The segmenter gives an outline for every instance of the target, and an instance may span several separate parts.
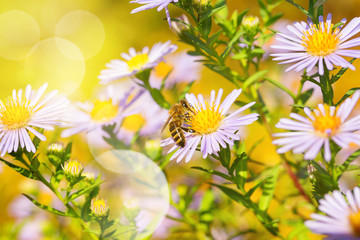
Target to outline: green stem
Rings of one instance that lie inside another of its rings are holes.
[[[58,198],[67,208],[73,215],[76,218],[81,219],[81,217],[79,216],[69,203],[65,203],[64,199],[58,191],[49,183],[39,171],[35,169],[23,159],[23,161],[22,161],[27,168],[33,173],[34,173],[39,180],[41,182],[51,190]],[[82,226],[89,234],[94,240],[99,239],[92,233],[90,233],[90,229],[86,226],[85,225],[83,221],[81,220],[81,224]]]
[[[333,95],[334,95],[332,86],[331,85],[329,75],[329,71],[324,66],[324,74],[319,76],[320,78],[321,90],[323,95],[323,99],[324,103],[330,105],[328,106],[333,106]]]

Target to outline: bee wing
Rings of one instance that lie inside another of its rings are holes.
[[[169,123],[171,119],[175,114],[175,112],[173,112],[168,118],[163,126],[161,130],[161,134],[163,132],[166,127]]]

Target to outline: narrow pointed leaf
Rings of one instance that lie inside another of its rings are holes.
[[[64,216],[75,217],[75,216],[69,214],[56,209],[49,206],[44,205],[40,203],[28,195],[26,194],[21,194],[23,195],[27,198],[37,206],[42,209],[52,213],[60,216]]]
[[[28,170],[26,169],[13,164],[1,158],[0,159],[0,160],[13,169],[22,175],[26,177],[31,179],[38,180],[38,178],[32,173]]]
[[[266,211],[268,208],[273,197],[277,181],[279,172],[279,166],[274,166],[269,172],[270,176],[267,180],[262,186],[263,192],[261,198],[260,196],[259,205],[259,209],[262,211]]]

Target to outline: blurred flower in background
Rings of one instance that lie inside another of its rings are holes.
[[[159,64],[159,62],[163,61],[164,56],[171,53],[177,49],[177,46],[172,44],[169,40],[168,42],[155,44],[149,51],[149,47],[144,47],[141,52],[137,52],[134,48],[129,48],[129,54],[126,53],[122,53],[121,56],[124,60],[113,60],[105,66],[109,68],[109,69],[102,70],[99,76],[100,82],[102,84],[106,84],[116,80],[128,77],[131,77],[142,70],[152,68]]]
[[[200,62],[196,62],[199,60],[199,57],[190,56],[184,51],[179,53],[166,56],[164,61],[160,62],[154,69],[151,73],[150,79],[149,79],[151,87],[160,89],[163,79],[166,78],[165,85],[166,88],[171,88],[176,84],[181,82],[188,83],[196,80],[200,78],[200,73],[202,66]]]
[[[120,95],[116,92],[112,86],[108,86],[105,94],[100,96],[91,102],[79,103],[77,104],[77,108],[72,108],[68,113],[65,119],[68,128],[62,132],[62,137],[67,137],[82,132],[88,133],[93,132],[99,137],[107,136],[103,129],[104,126],[115,125],[119,126],[121,122],[125,117],[134,113],[136,109],[130,108],[137,100],[143,94],[144,90],[135,87],[125,90],[124,94]]]

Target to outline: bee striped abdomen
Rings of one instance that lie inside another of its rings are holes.
[[[182,148],[185,146],[186,142],[186,140],[181,128],[181,121],[173,121],[169,123],[169,130],[172,137],[176,144]]]

